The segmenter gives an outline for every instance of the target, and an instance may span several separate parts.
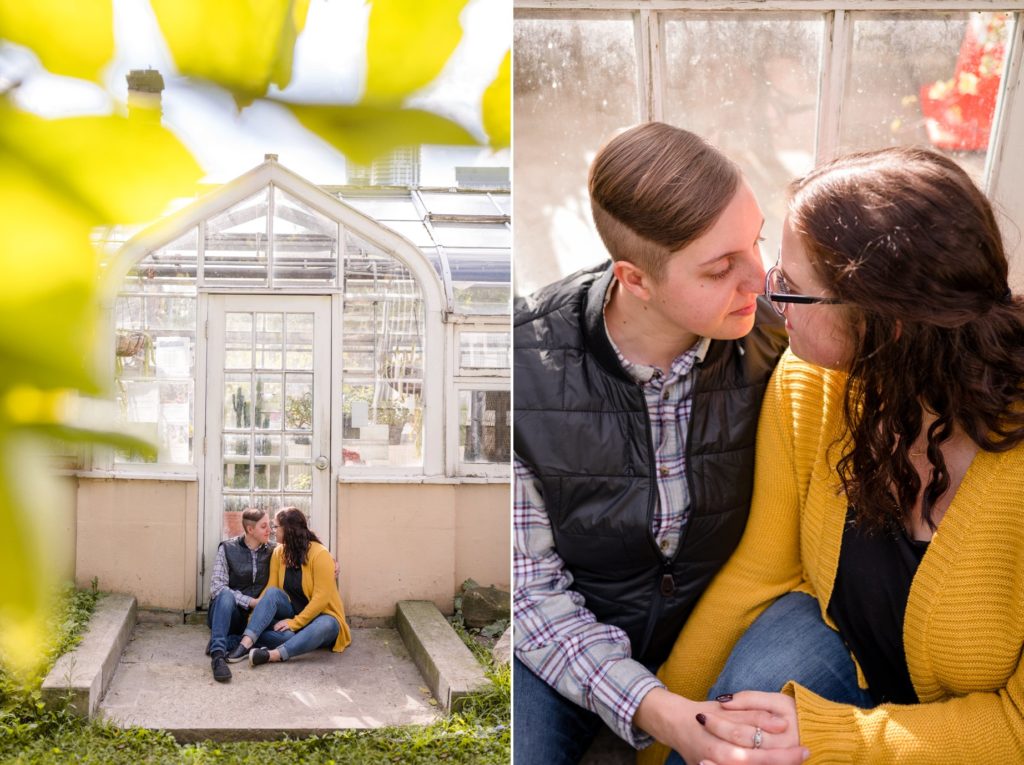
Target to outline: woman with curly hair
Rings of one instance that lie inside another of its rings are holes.
[[[729,747],[747,747],[743,763],[774,763],[774,748],[805,747],[811,763],[1024,763],[1024,303],[1012,297],[1001,235],[989,203],[959,165],[929,150],[900,148],[846,156],[793,183],[778,265],[768,275],[766,293],[786,322],[791,342],[768,387],[759,425],[754,499],[744,539],[693,612],[660,675],[671,690],[695,700],[709,697],[720,702],[713,710],[679,719],[671,744],[688,764],[727,765]],[[782,733],[743,723],[736,712],[767,709],[787,724]],[[641,761],[661,762],[668,750],[651,748]],[[811,634],[821,650],[805,650]]]
[[[247,655],[252,666],[281,661],[321,648],[329,647],[333,652],[342,652],[352,642],[337,584],[334,560],[327,549],[309,527],[304,513],[294,506],[280,509],[275,517],[278,543],[271,557],[268,585],[260,595],[239,645],[228,657],[228,661],[239,661]]]

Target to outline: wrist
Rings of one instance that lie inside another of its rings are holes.
[[[696,703],[686,698],[673,693],[664,688],[655,688],[646,694],[638,707],[633,719],[633,725],[653,737],[659,742],[677,749],[676,742],[681,732],[680,721],[693,719],[697,710]]]

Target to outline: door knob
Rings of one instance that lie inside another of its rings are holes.
[[[326,469],[329,465],[329,461],[327,457],[323,456],[318,456],[314,461],[314,465],[317,469],[322,470]]]

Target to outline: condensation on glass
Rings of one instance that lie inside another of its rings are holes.
[[[929,145],[949,155],[974,177],[976,183],[981,181],[1013,23],[1010,13],[978,12],[941,13],[937,12],[873,13],[851,13],[853,27],[852,54],[843,100],[840,128],[840,152],[900,145]]]
[[[478,370],[500,370],[509,368],[511,348],[511,336],[510,332],[492,331],[464,331],[459,333],[459,373],[471,373]]]
[[[343,271],[344,306],[342,324],[342,363],[343,461],[346,466],[360,465],[405,467],[423,465],[423,381],[424,307],[420,286],[406,266],[376,246],[348,232],[345,239]]]
[[[115,353],[116,395],[123,421],[149,427],[159,449],[154,461],[134,452],[117,451],[114,460],[120,463],[153,461],[171,464],[190,464],[193,456],[194,376],[196,333],[196,305],[197,229],[192,229],[180,238],[143,258],[129,273],[115,304]]]
[[[614,132],[641,120],[633,21],[629,13],[594,18],[517,18],[514,27],[514,145],[515,196],[529,203],[517,205],[514,226],[517,259],[529,266],[516,269],[516,293],[526,294],[564,274],[605,259],[604,249],[592,226],[586,181],[589,164],[601,145]]]
[[[819,68],[825,25],[821,13],[761,13],[755,14],[727,14],[667,13],[660,15],[664,54],[662,107],[665,121],[707,138],[740,166],[756,195],[765,216],[766,252],[776,252],[785,211],[785,188],[792,179],[809,171],[814,164]]]
[[[314,316],[310,312],[226,312],[225,319],[225,368],[221,427],[224,515],[222,531],[226,537],[239,533],[240,511],[248,507],[261,508],[272,514],[282,507],[297,506],[308,515],[311,507],[313,470],[313,356]]]
[[[464,463],[508,463],[511,457],[510,430],[510,392],[506,390],[459,390],[459,435],[460,461]]]

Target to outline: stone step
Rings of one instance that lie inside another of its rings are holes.
[[[66,697],[70,697],[70,705],[79,715],[93,717],[100,702],[109,686],[122,653],[128,642],[136,622],[137,606],[134,596],[119,594],[105,594],[100,598],[85,634],[77,647],[57,660],[42,684],[43,700],[49,704],[56,704]]]
[[[429,601],[399,601],[396,606],[396,626],[417,667],[437,700],[449,711],[458,711],[464,697],[485,690],[489,684],[481,666],[435,605]]]

